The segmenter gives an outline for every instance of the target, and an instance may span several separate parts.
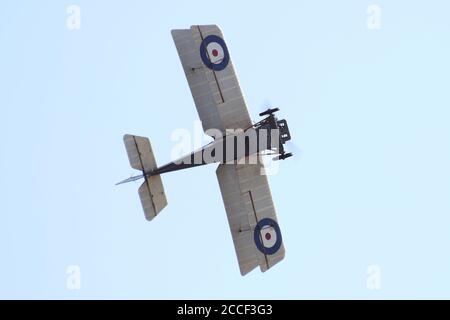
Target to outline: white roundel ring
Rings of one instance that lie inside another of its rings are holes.
[[[254,241],[257,247],[263,254],[267,254],[271,255],[276,253],[280,248],[282,244],[282,237],[280,229],[276,221],[270,218],[264,218],[258,222],[254,230]]]
[[[205,38],[202,42],[200,46],[200,55],[203,62],[207,67],[215,71],[220,71],[226,68],[230,60],[228,50],[226,45],[223,39],[218,36],[214,35],[210,35]]]

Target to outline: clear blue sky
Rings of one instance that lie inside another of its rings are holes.
[[[209,1],[2,1],[0,11],[0,298],[431,298],[450,298],[450,61],[449,1],[353,1],[229,1],[214,5]],[[283,162],[279,174],[269,178],[286,249],[286,260],[264,274],[257,270],[241,278],[213,165],[170,174],[163,177],[169,205],[151,224],[145,220],[137,194],[138,183],[115,187],[116,182],[132,174],[121,138],[127,132],[150,137],[160,165],[169,160],[173,143],[170,138],[174,128],[192,129],[198,118],[169,30],[214,22],[222,28],[253,119],[267,100],[280,107],[301,153],[296,159]],[[81,7],[81,30],[70,31],[66,25],[66,7],[72,3]],[[67,290],[66,267],[77,264],[81,269],[81,290]],[[376,3],[381,9],[381,30],[368,30],[366,7]],[[367,267],[376,264],[381,272],[381,289],[367,289]]]

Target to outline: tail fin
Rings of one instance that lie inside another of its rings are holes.
[[[147,220],[151,220],[167,205],[167,201],[160,175],[156,175],[152,176],[148,174],[158,167],[148,138],[125,134],[124,137],[124,141],[131,167],[142,171],[145,180],[139,189],[139,194],[145,215]]]

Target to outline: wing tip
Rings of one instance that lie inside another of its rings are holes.
[[[249,269],[250,268],[240,268],[240,272],[241,276],[245,276],[252,271],[258,266],[256,264],[255,266]]]

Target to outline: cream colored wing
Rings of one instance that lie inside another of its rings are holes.
[[[270,268],[283,259],[285,255],[285,251],[282,239],[282,235],[278,224],[267,177],[261,174],[264,169],[263,164],[221,164],[216,171],[231,231],[241,274],[245,275],[259,265],[262,272]]]
[[[193,26],[189,29],[172,30],[172,35],[198,112],[204,131],[211,129],[217,129],[224,133],[226,129],[246,129],[252,125],[248,110],[237,79],[227,46],[224,40],[221,30],[216,25],[203,25],[201,26]]]

